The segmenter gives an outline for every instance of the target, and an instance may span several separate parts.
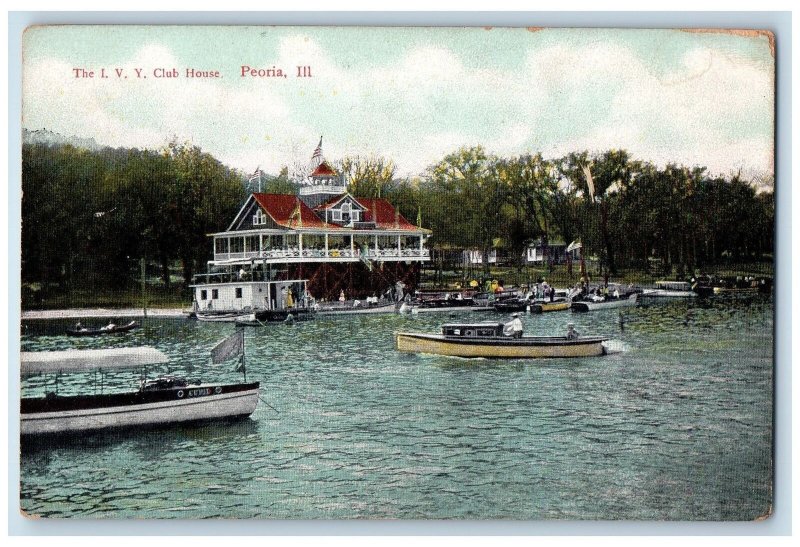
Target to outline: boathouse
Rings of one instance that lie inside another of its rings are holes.
[[[198,276],[200,282],[194,286],[196,308],[210,308],[202,299],[215,295],[219,302],[210,304],[212,309],[262,308],[263,292],[292,288],[305,279],[307,292],[316,299],[337,300],[343,293],[348,299],[379,295],[400,284],[406,291],[415,289],[419,282],[420,265],[431,258],[425,243],[431,232],[411,223],[385,199],[355,197],[349,193],[343,176],[336,172],[322,156],[321,141],[312,158],[312,171],[296,195],[256,193],[250,195],[225,231],[209,234],[213,241],[213,259],[208,262],[209,272]],[[277,288],[258,285],[272,282]]]

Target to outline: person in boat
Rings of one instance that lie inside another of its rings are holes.
[[[343,288],[340,292],[339,299],[340,302],[344,302],[346,300],[344,291]]]
[[[578,338],[579,337],[579,333],[574,329],[574,324],[570,323],[567,326],[567,331],[566,338],[569,340],[574,340]]]
[[[504,330],[503,328],[504,335],[509,336],[515,338],[521,338],[523,333],[523,326],[520,317],[520,313],[513,313],[512,316],[512,320],[504,325]]]
[[[80,321],[76,323],[74,329],[76,331],[84,331],[86,330],[82,325]]]

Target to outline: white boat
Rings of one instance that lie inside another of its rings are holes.
[[[571,307],[572,311],[577,312],[584,312],[610,308],[634,307],[636,305],[638,294],[634,293],[630,295],[618,298],[610,297],[611,298],[588,299],[577,301],[573,301]]]
[[[251,318],[254,312],[247,310],[249,311],[225,312],[219,312],[201,311],[195,312],[194,316],[198,321],[205,322],[234,322],[247,320]]]
[[[389,301],[374,301],[368,300],[351,300],[343,302],[318,302],[312,308],[315,312],[317,316],[335,316],[342,315],[395,313],[398,308],[397,302]]]
[[[192,382],[173,376],[162,376],[142,383],[137,391],[108,394],[62,395],[52,392],[40,397],[22,397],[20,412],[20,429],[22,435],[68,433],[134,426],[151,426],[219,419],[243,418],[253,413],[259,400],[259,382],[230,384]],[[87,372],[133,369],[169,362],[162,352],[150,347],[134,348],[25,352],[21,352],[21,372],[22,376]],[[239,348],[237,340],[223,340],[230,348],[225,357],[234,356]]]
[[[691,284],[687,282],[677,281],[656,281],[654,289],[644,289],[642,296],[650,298],[691,298],[699,295],[693,290]]]

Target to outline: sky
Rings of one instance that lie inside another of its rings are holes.
[[[102,145],[159,149],[174,138],[195,144],[228,165],[250,173],[258,167],[271,174],[283,167],[307,162],[322,135],[325,157],[334,161],[344,156],[383,156],[394,161],[399,175],[418,175],[447,154],[463,146],[479,146],[504,157],[540,152],[548,159],[581,150],[627,149],[634,157],[661,165],[669,162],[707,167],[714,174],[728,175],[741,171],[746,177],[767,178],[773,174],[774,126],[774,59],[768,37],[672,30],[294,27],[46,26],[27,29],[23,41],[23,128],[46,129],[69,136],[93,138]],[[288,77],[242,77],[242,65],[258,69],[281,69]],[[219,71],[220,78],[187,79],[187,69]],[[310,66],[312,77],[296,77],[297,66]],[[75,68],[95,72],[93,77],[76,77]],[[158,77],[159,69],[180,74],[177,78]]]

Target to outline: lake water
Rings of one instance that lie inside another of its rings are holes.
[[[234,423],[90,434],[71,439],[25,442],[21,457],[21,507],[26,513],[47,517],[129,518],[194,518],[227,517],[283,519],[616,519],[751,520],[768,512],[772,501],[773,305],[770,296],[653,303],[625,310],[621,329],[618,309],[579,314],[560,312],[522,318],[528,334],[561,334],[572,321],[581,334],[609,334],[618,353],[598,358],[496,361],[402,354],[394,351],[394,332],[405,330],[436,332],[449,314],[389,315],[331,318],[246,330],[248,380],[262,382],[262,400],[250,419]],[[128,336],[73,340],[62,334],[73,321],[30,321],[22,326],[23,351],[153,345],[173,358],[172,371],[210,380],[241,381],[232,365],[211,365],[207,352],[232,331],[234,326],[178,320],[150,320]],[[135,387],[138,375],[129,371],[104,380],[106,392]],[[40,379],[23,383],[24,393],[42,393],[49,385]],[[508,318],[491,313],[456,315],[463,320]],[[60,392],[91,384],[89,376],[60,386]]]

